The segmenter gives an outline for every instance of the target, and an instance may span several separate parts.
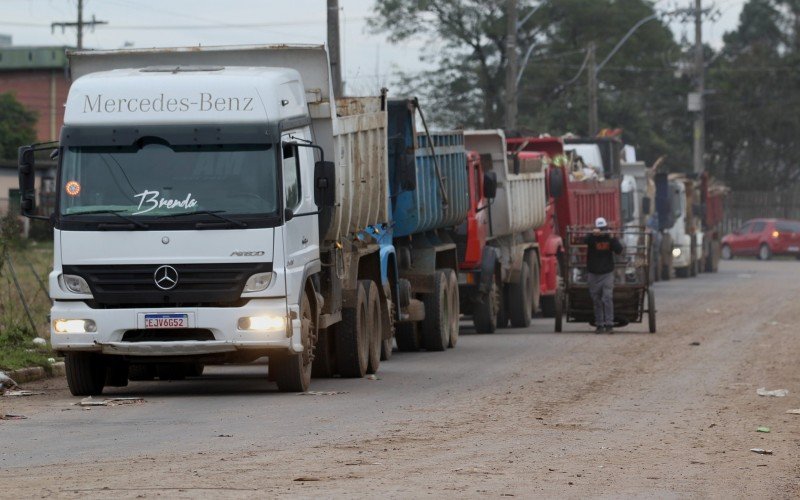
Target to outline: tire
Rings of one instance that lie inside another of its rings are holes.
[[[500,284],[501,295],[500,306],[497,317],[497,328],[506,328],[509,322],[508,307],[508,287],[504,284]]]
[[[446,270],[437,270],[434,275],[434,281],[433,292],[422,295],[425,309],[425,318],[422,322],[422,342],[427,351],[444,351],[450,343],[450,331],[451,317],[454,309],[450,303],[451,297],[449,293],[449,276]]]
[[[387,339],[385,334],[384,337],[381,341],[381,351],[380,360],[385,361],[391,359],[394,341],[395,330],[396,310],[395,301],[389,299],[387,307],[388,315],[386,319],[386,326],[390,331]]]
[[[301,298],[299,316],[301,324],[301,340],[304,350],[300,353],[283,352],[270,357],[269,361],[271,374],[281,392],[306,392],[310,384],[311,378],[314,347],[313,340],[317,322],[307,293],[303,292]]]
[[[128,378],[131,381],[153,381],[157,375],[155,364],[146,363],[148,364],[130,364]]]
[[[656,333],[656,311],[654,293],[652,289],[648,289],[647,293],[648,303],[648,324],[650,333]]]
[[[421,347],[421,343],[417,324],[412,322],[405,322],[396,324],[395,329],[395,339],[399,352],[414,352],[419,351]]]
[[[376,374],[380,365],[383,335],[383,321],[381,310],[381,298],[377,286],[374,281],[370,281],[368,287],[367,295],[368,317],[368,323],[367,332],[369,336],[369,350],[367,372],[369,374]]]
[[[721,253],[721,258],[724,260],[732,260],[734,256],[731,247],[726,244],[722,246]]]
[[[68,352],[65,356],[65,368],[67,381],[70,391],[73,396],[92,396],[101,394],[105,385],[106,377],[106,367],[102,355],[88,352]]]
[[[456,273],[454,270],[449,270],[448,275],[448,282],[451,308],[451,318],[448,347],[451,348],[455,348],[458,341],[460,330],[460,301],[458,281]]]
[[[354,378],[364,377],[368,366],[369,354],[369,334],[367,330],[369,323],[369,317],[367,290],[371,281],[365,280],[360,280],[357,285],[356,296],[354,307],[344,308],[342,312],[342,319],[341,326],[336,336],[336,355],[339,374],[343,377]]]
[[[554,326],[555,332],[559,333],[562,332],[563,325],[564,307],[564,294],[563,289],[560,285],[556,290],[556,293],[554,297],[554,318],[555,323]]]
[[[117,357],[106,358],[106,375],[105,386],[110,387],[126,387],[128,384],[129,366],[124,360]]]
[[[498,317],[502,302],[502,294],[500,291],[501,284],[497,282],[499,281],[495,275],[490,291],[485,298],[476,304],[473,316],[473,322],[476,329],[477,333],[495,333],[498,323]]]
[[[334,324],[327,328],[318,330],[317,341],[314,350],[314,358],[312,364],[312,378],[331,378],[335,373],[334,358],[332,344],[332,338],[336,336],[338,324]]]
[[[758,259],[764,261],[771,260],[772,256],[772,252],[768,245],[764,243],[762,243],[759,248]]]
[[[520,271],[520,278],[518,282],[509,284],[507,301],[509,306],[509,316],[512,326],[518,328],[526,328],[530,326],[532,313],[531,280],[531,271],[528,262],[523,262]]]
[[[541,270],[538,255],[536,252],[530,252],[529,255],[530,274],[531,278],[530,283],[530,293],[531,313],[531,317],[533,317],[539,312],[541,295]]]

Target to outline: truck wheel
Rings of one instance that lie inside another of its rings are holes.
[[[129,367],[128,379],[131,381],[153,381],[157,375],[156,370],[156,365],[148,363],[146,364],[131,364]]]
[[[508,309],[509,311],[508,302],[509,291],[507,284],[501,284],[500,287],[501,292],[500,301],[500,306],[498,311],[497,320],[497,328],[507,328],[509,321]]]
[[[499,311],[501,307],[502,295],[500,291],[501,284],[496,276],[495,276],[488,294],[483,300],[477,303],[473,315],[473,323],[478,333],[494,333],[497,328]]]
[[[772,254],[771,250],[767,244],[764,243],[763,242],[759,248],[758,259],[764,261],[770,260],[772,258]]]
[[[420,350],[421,345],[419,333],[416,322],[404,322],[396,324],[395,338],[398,347],[398,351],[403,352],[415,352]]]
[[[379,293],[378,288],[374,281],[369,281],[367,294],[368,310],[369,311],[367,332],[369,336],[369,351],[367,373],[372,374],[377,373],[380,364],[383,332],[383,325]]]
[[[314,358],[312,364],[312,378],[329,378],[333,376],[335,372],[334,367],[334,358],[332,350],[332,337],[336,336],[336,331],[338,324],[334,324],[324,329],[319,329],[317,341],[314,351]]]
[[[722,259],[727,260],[732,260],[734,256],[733,255],[732,250],[729,245],[725,244],[724,246],[723,244],[721,251],[721,255]]]
[[[388,314],[387,323],[389,330],[389,334],[388,338],[383,338],[381,342],[381,353],[380,360],[385,361],[391,358],[393,346],[396,327],[395,328],[396,310],[395,302],[390,299],[387,306]]]
[[[656,312],[654,294],[652,289],[648,289],[647,293],[648,297],[648,324],[650,333],[656,333]]]
[[[65,356],[65,368],[67,381],[70,391],[73,396],[87,396],[100,395],[104,388],[106,377],[106,367],[102,355],[88,352],[68,352]]]
[[[106,375],[105,386],[112,387],[126,387],[128,384],[129,366],[124,360],[114,357],[105,358],[107,362],[106,367]]]
[[[455,270],[448,270],[448,281],[450,298],[450,302],[452,310],[449,337],[448,348],[454,348],[457,344],[460,331],[460,302],[458,282]]]
[[[449,285],[448,275],[445,271],[439,270],[434,273],[434,280],[433,293],[423,294],[423,301],[425,309],[425,318],[422,322],[422,338],[425,349],[431,351],[442,351],[446,349],[450,340],[450,325],[453,309],[450,303],[451,296],[448,291]]]
[[[343,377],[354,378],[363,377],[366,373],[369,356],[369,333],[367,329],[369,325],[369,314],[367,292],[370,281],[360,280],[357,285],[355,307],[343,308],[341,326],[336,336],[336,354],[339,374]]]
[[[512,327],[527,328],[531,324],[532,306],[532,298],[530,293],[531,287],[531,272],[528,262],[523,261],[520,272],[519,282],[509,284],[509,292],[507,300],[509,305],[509,315]]]
[[[534,317],[537,313],[540,307],[541,289],[541,270],[537,252],[531,252],[530,267],[531,274],[530,286],[531,317]]]
[[[304,350],[298,354],[286,352],[271,356],[269,360],[269,368],[280,392],[306,392],[310,384],[314,347],[312,339],[316,323],[311,305],[306,293],[304,292],[301,297],[299,316],[301,325],[301,340]]]

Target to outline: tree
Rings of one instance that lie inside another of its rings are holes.
[[[34,128],[37,118],[35,113],[27,110],[11,93],[0,94],[0,158],[17,158],[17,147],[35,142],[36,136]]]

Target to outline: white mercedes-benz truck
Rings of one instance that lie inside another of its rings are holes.
[[[24,215],[49,219],[54,227],[54,266],[48,280],[52,299],[51,340],[53,349],[65,356],[68,384],[73,395],[97,395],[107,386],[125,386],[129,379],[172,379],[199,374],[205,364],[246,362],[269,356],[269,377],[283,391],[306,391],[312,375],[358,377],[378,369],[382,346],[391,341],[393,319],[399,315],[391,289],[382,283],[377,237],[388,218],[385,96],[336,99],[332,92],[328,56],[324,47],[282,45],[74,52],[69,54],[72,85],[66,102],[64,125],[54,156],[58,155],[57,202],[54,214],[38,213],[33,170],[37,145],[20,148],[20,183]]]

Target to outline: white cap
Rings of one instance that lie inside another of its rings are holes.
[[[608,227],[608,223],[604,217],[598,217],[595,222],[595,227],[598,228],[604,228]]]

